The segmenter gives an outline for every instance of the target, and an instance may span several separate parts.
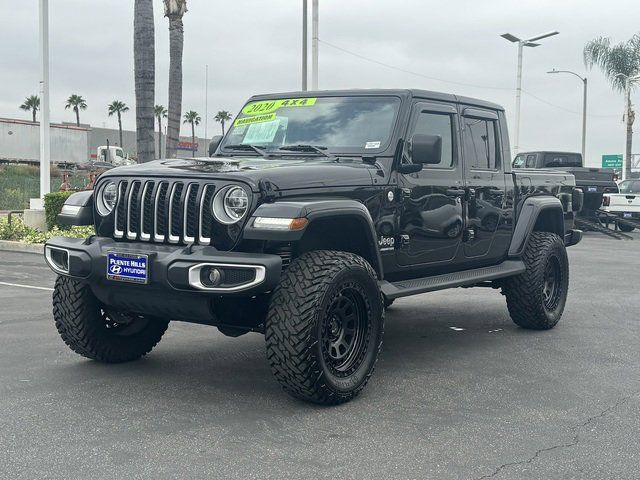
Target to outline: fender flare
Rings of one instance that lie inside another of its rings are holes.
[[[382,261],[377,243],[377,237],[373,221],[369,212],[363,204],[355,200],[338,198],[330,199],[311,199],[285,200],[262,204],[255,210],[246,224],[243,233],[243,238],[249,240],[295,242],[301,240],[310,225],[320,219],[350,217],[360,222],[367,241],[367,247],[370,253],[372,261],[372,266],[380,278],[383,278]],[[253,226],[255,217],[278,218],[306,218],[309,223],[302,229],[298,231],[258,229]]]
[[[64,203],[63,210],[58,214],[56,219],[59,224],[70,226],[81,226],[94,225],[93,200],[94,190],[86,190],[73,193],[67,198]],[[68,213],[64,206],[71,206],[73,213]]]
[[[509,257],[519,257],[523,252],[533,231],[537,221],[542,213],[550,211],[553,219],[553,227],[552,232],[557,234],[564,240],[565,231],[564,220],[564,213],[562,202],[556,197],[549,195],[542,196],[532,196],[527,198],[522,202],[513,232],[512,238],[508,253]]]

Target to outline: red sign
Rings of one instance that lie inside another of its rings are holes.
[[[177,143],[177,149],[180,150],[186,150],[193,151],[193,150],[197,151],[198,149],[198,143],[193,144],[192,142],[185,141],[181,141]]]

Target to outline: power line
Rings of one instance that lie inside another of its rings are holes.
[[[477,88],[505,91],[512,91],[513,88],[500,87],[474,84],[464,82],[460,82],[426,75],[386,63],[360,54],[320,39],[318,39],[319,42],[332,48],[360,59],[391,69],[419,77],[444,83]],[[574,111],[548,101],[538,96],[526,91],[522,90],[528,96],[540,102],[552,107],[572,114],[581,115],[581,112]],[[588,114],[587,117],[611,118],[620,116],[616,114],[612,115]]]
[[[511,91],[512,88],[501,87],[480,85],[474,84],[443,79],[426,75],[382,62],[348,50],[320,39],[318,41],[332,48],[369,62],[373,63],[395,70],[412,75],[440,82],[464,86],[479,88],[496,90]]]

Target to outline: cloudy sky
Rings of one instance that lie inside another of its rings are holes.
[[[547,75],[552,68],[572,70],[589,76],[588,163],[597,164],[602,153],[620,153],[624,147],[623,95],[612,92],[599,71],[586,72],[582,60],[582,47],[588,40],[601,35],[611,36],[615,42],[625,40],[640,30],[640,7],[635,0],[447,0],[320,0],[320,41],[320,89],[385,87],[419,88],[449,92],[488,99],[506,106],[512,131],[516,67],[516,47],[498,36],[508,31],[522,38],[557,29],[561,35],[544,40],[542,46],[525,50],[522,111],[521,148],[580,151],[582,84],[571,75]],[[238,112],[247,96],[258,93],[300,89],[301,0],[188,0],[189,11],[185,16],[184,82],[183,109],[205,113],[205,65],[209,64],[209,137],[220,128],[212,119],[215,111],[223,109]],[[50,0],[50,17],[52,122],[73,121],[73,112],[64,109],[64,100],[73,92],[86,98],[89,109],[81,114],[81,121],[94,125],[116,127],[116,120],[107,116],[106,105],[115,98],[134,105],[133,58],[133,0]],[[38,92],[38,0],[0,0],[0,117],[30,118],[17,108],[26,96]],[[162,15],[162,1],[154,1],[156,34],[156,103],[167,105],[168,49],[168,22]],[[134,129],[134,109],[124,117],[125,128]],[[636,151],[640,151],[640,136],[636,135]],[[199,126],[198,135],[204,136],[204,123]]]

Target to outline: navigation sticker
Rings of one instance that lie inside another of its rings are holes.
[[[310,97],[308,98],[302,98],[280,99],[268,100],[252,102],[247,105],[242,109],[242,113],[246,115],[254,115],[265,114],[274,112],[280,108],[289,107],[302,107],[315,105],[318,97]]]
[[[249,126],[242,141],[243,144],[265,144],[272,143],[280,127],[282,126],[286,127],[288,123],[288,118],[284,117],[280,117],[268,122],[264,122],[254,123]]]
[[[234,123],[234,127],[240,127],[256,123],[267,122],[274,120],[276,117],[276,113],[271,113],[269,114],[264,114],[252,117],[247,117],[236,119]]]
[[[375,149],[380,148],[381,144],[381,142],[379,141],[369,141],[371,142],[366,142],[365,147],[365,149]]]

